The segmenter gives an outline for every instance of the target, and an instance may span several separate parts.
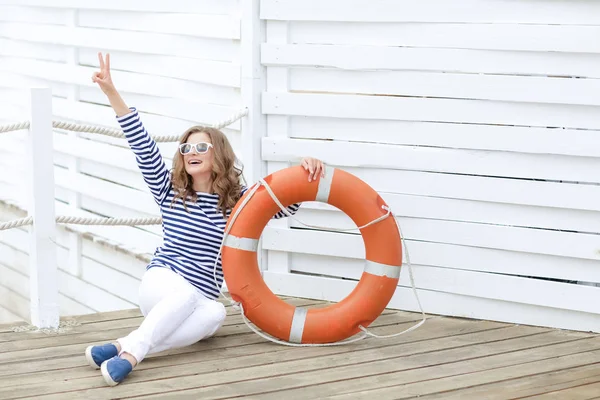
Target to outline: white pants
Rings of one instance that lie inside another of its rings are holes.
[[[138,363],[142,361],[146,355],[166,350],[190,345],[213,335],[222,325],[226,316],[225,306],[217,301],[208,299],[197,289],[179,275],[167,268],[153,267],[146,271],[143,277],[139,291],[139,302],[140,308],[145,318],[139,328],[133,331],[127,336],[117,340],[121,347],[121,352],[127,352],[134,356]]]

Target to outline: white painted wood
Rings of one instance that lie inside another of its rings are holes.
[[[490,224],[504,226],[524,227],[579,232],[599,233],[600,213],[594,212],[556,208],[525,206],[514,204],[506,204],[455,199],[449,199],[432,197],[385,193],[380,193],[383,198],[397,217],[405,217]],[[341,229],[355,227],[354,223],[343,213],[336,208],[320,203],[304,203],[297,217],[302,220],[309,219],[316,223],[320,220]],[[299,223],[292,221],[292,225],[300,227]]]
[[[281,67],[271,67],[267,69],[267,91],[279,92],[286,93],[289,89],[289,72],[287,67],[283,66]],[[288,38],[289,29],[287,21],[266,21],[266,32],[266,43],[288,44]],[[287,138],[289,134],[289,117],[285,115],[267,115],[267,136],[277,138]],[[286,272],[290,272],[290,258],[289,253],[276,251],[268,251],[268,265],[267,269],[271,271]],[[288,160],[282,159],[272,162],[276,160],[267,160],[267,173],[272,174],[273,172],[290,166]],[[290,225],[288,218],[276,220],[271,220],[267,226],[281,228],[288,228]],[[265,159],[261,152],[261,159]]]
[[[242,152],[246,179],[249,185],[265,176],[266,166],[261,159],[260,149],[262,137],[266,135],[266,117],[262,114],[260,100],[261,94],[266,88],[265,70],[260,61],[260,43],[264,42],[265,32],[264,22],[258,18],[260,0],[252,0],[241,3],[242,26],[241,57],[241,85],[242,107],[248,108],[249,114],[242,121]]]
[[[66,60],[66,56],[62,47],[58,45],[40,44],[13,40],[4,38],[0,38],[0,55],[5,56],[22,57],[59,62],[63,62]]]
[[[338,140],[354,142],[391,144],[412,146],[503,151],[539,154],[554,154],[591,157],[600,157],[600,138],[595,130],[560,129],[538,128],[474,124],[463,124],[374,120],[341,119],[322,117],[291,117],[290,130],[290,137],[303,139]]]
[[[579,233],[484,224],[411,218],[398,218],[406,239],[419,240],[432,242],[534,253],[577,258],[600,261],[596,234]],[[301,238],[306,243],[310,242],[313,246],[308,248],[315,253],[322,251],[334,252],[334,255],[341,256],[346,252],[352,254],[361,250],[362,239],[359,235],[330,233],[322,231],[308,231],[296,229],[286,230],[296,239],[289,242],[296,249],[304,248],[305,244],[298,244]],[[277,228],[269,228],[264,231],[266,248],[268,235],[272,234],[279,237],[279,240],[286,241],[284,234]],[[331,226],[329,220],[319,219],[321,226]],[[310,218],[305,218],[307,223],[314,222]],[[306,237],[302,236],[302,232],[310,232]],[[332,224],[334,228],[342,228]],[[349,228],[345,223],[344,228]]]
[[[311,21],[358,21],[381,22],[427,22],[486,23],[507,24],[511,23],[593,25],[600,25],[600,5],[585,0],[546,2],[528,0],[516,2],[503,0],[486,0],[484,4],[478,0],[462,0],[459,4],[440,0],[422,0],[417,3],[409,0],[379,0],[375,2],[368,0],[329,0],[325,2],[317,0],[295,0],[283,2],[276,0],[261,0],[261,18],[272,20]]]
[[[232,10],[238,1],[234,0],[203,0],[202,2],[192,3],[186,0],[173,0],[166,3],[159,0],[130,0],[126,2],[115,0],[107,0],[101,3],[90,3],[79,0],[63,0],[51,4],[44,0],[3,0],[3,4],[44,7],[69,8],[111,10],[133,11],[156,12],[179,12],[209,14],[226,14]]]
[[[306,154],[310,152],[316,157],[329,164],[347,167],[399,169],[499,177],[509,177],[578,182],[600,182],[599,178],[595,172],[600,166],[600,158],[571,157],[567,156],[500,152],[422,147],[352,142],[270,138],[263,139],[262,157],[270,161],[299,160]]]
[[[536,52],[516,51],[497,51],[457,48],[397,47],[362,45],[346,45],[290,44],[285,45],[265,43],[262,47],[262,60],[265,65],[272,66],[282,65],[297,66],[332,67],[348,70],[386,70],[443,71],[461,73],[478,73],[520,75],[576,77],[600,78],[599,66],[600,62],[600,55],[584,53]]]
[[[522,324],[527,324],[585,331],[600,332],[600,318],[595,314],[557,309],[489,299],[485,299],[444,292],[424,290],[418,290],[419,297],[426,313],[490,320]],[[339,301],[348,295],[356,286],[356,281],[318,277],[305,275],[276,273],[269,271],[265,271],[264,278],[268,285],[275,293],[283,295],[300,296],[331,301]],[[410,288],[398,287],[388,307],[405,310],[418,311],[418,307]]]
[[[124,71],[134,72],[152,75],[156,77],[168,77],[188,81],[209,83],[216,85],[240,88],[240,64],[213,60],[207,60],[185,57],[178,57],[156,54],[135,53],[124,51],[111,51],[111,57],[118,62],[117,67]],[[93,49],[80,48],[80,58],[82,65],[98,67],[97,52]]]
[[[86,28],[72,28],[48,25],[38,25],[33,28],[28,24],[18,23],[6,23],[0,22],[0,35],[7,38],[38,43],[61,44],[89,48],[103,49],[107,51],[116,50],[154,54],[158,54],[224,61],[237,61],[236,47],[234,42],[220,39],[185,36],[171,34],[125,31],[116,31],[108,29]],[[176,40],[178,46],[172,46]]]
[[[30,165],[29,180],[31,198],[30,202],[29,215],[34,218],[34,224],[31,230],[30,277],[31,293],[30,303],[31,313],[31,323],[38,327],[57,328],[59,323],[56,254],[55,243],[54,183],[52,153],[47,149],[52,149],[52,126],[51,91],[47,88],[33,88],[31,92],[31,124],[28,145]]]
[[[244,168],[243,177],[247,186],[253,184],[266,175],[266,164],[261,157],[261,139],[267,134],[267,121],[261,110],[261,95],[266,87],[265,67],[262,66],[260,59],[260,46],[265,40],[265,23],[259,17],[260,0],[247,0],[240,3],[241,23],[241,89],[242,108],[248,108],[248,115],[241,120],[241,151]],[[266,252],[262,251],[262,246],[259,240],[259,247],[257,251],[258,264],[262,271],[267,268],[268,259]]]
[[[599,54],[600,44],[595,39],[600,33],[600,26],[539,25],[531,24],[488,24],[474,23],[470,24],[424,23],[381,23],[355,22],[344,23],[334,22],[293,22],[290,31],[290,42],[295,43],[340,45],[363,45],[417,47],[455,48],[488,50],[531,51],[546,51]]]
[[[10,323],[15,322],[26,321],[25,320],[4,307],[0,306],[0,319],[1,323]]]
[[[22,22],[34,24],[45,24],[66,25],[69,18],[68,14],[69,10],[61,9],[43,8],[33,8],[5,5],[0,5],[0,21],[13,22]]]
[[[134,73],[119,71],[120,66],[118,61],[116,61],[111,74],[115,83],[123,93],[129,92],[154,96],[178,97],[190,100],[200,100],[214,104],[228,105],[235,104],[237,100],[236,91],[230,88],[223,88],[218,86],[201,83],[186,81],[179,79],[151,76]],[[57,82],[76,85],[91,89],[91,93],[98,93],[98,89],[91,80],[93,73],[99,69],[95,67],[84,67],[70,61],[66,64],[9,57],[0,57],[1,69],[25,75]]]
[[[486,102],[475,100],[440,99],[430,98],[410,98],[379,96],[325,95],[316,94],[282,93],[268,92],[263,95],[263,111],[268,114],[371,119],[465,123],[475,123],[589,129],[600,129],[600,120],[597,107],[587,106],[501,102]]]
[[[600,106],[600,83],[599,79],[572,78],[568,79],[553,77],[492,75],[405,71],[341,71],[333,69],[318,69],[296,68],[290,70],[290,90],[301,92],[322,92],[360,94],[385,94],[390,96],[397,95],[413,97],[423,97],[509,101],[535,103],[586,105]]]
[[[80,27],[103,28],[173,34],[226,39],[240,39],[240,21],[229,15],[180,13],[130,12],[124,12],[120,10],[81,10]]]
[[[519,276],[510,276],[502,274],[492,274],[484,272],[426,266],[413,263],[412,267],[416,288],[421,289],[459,294],[485,299],[492,299],[561,309],[595,313],[595,304],[591,304],[600,299],[600,288],[579,285],[570,283],[552,281]],[[294,258],[294,271],[313,275],[317,274],[336,278],[341,277],[359,281],[364,268],[364,260],[348,260],[345,264],[343,259],[324,257],[317,258],[300,256]],[[398,286],[410,288],[410,282],[408,274],[408,266],[403,266]]]
[[[82,244],[80,235],[74,232],[69,235],[69,254],[68,267],[69,273],[77,277],[81,277],[81,271],[82,255],[81,248]],[[68,159],[69,181],[74,182],[80,171],[80,159],[75,155]],[[68,66],[71,71],[79,66],[79,52],[77,48],[71,46],[66,48]],[[75,191],[69,192],[69,205],[74,212],[81,208],[81,194]],[[79,11],[75,9],[67,10],[68,16],[67,26],[74,28],[79,26]],[[72,86],[69,91],[68,100],[75,102],[80,100],[80,91],[78,86]],[[70,140],[76,140],[80,134],[76,132],[68,132],[67,134]]]

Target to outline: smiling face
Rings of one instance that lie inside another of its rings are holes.
[[[172,202],[181,201],[185,204],[185,199],[189,197],[195,200],[199,192],[219,195],[218,206],[226,219],[226,212],[234,207],[241,195],[241,189],[240,178],[242,174],[242,168],[238,167],[239,162],[231,145],[225,134],[221,131],[212,127],[192,126],[181,136],[180,147],[183,143],[190,148],[185,148],[182,155],[179,148],[173,158],[172,187],[176,193]],[[196,150],[194,146],[199,143],[209,144],[208,146],[200,145],[200,155]],[[203,147],[207,147],[207,151],[203,152]]]
[[[211,137],[205,132],[196,132],[189,135],[186,140],[181,143],[186,143],[192,145],[190,151],[186,154],[182,155],[185,171],[193,178],[198,179],[210,176],[213,170],[214,154]],[[196,147],[196,143],[206,143],[210,144],[207,148],[207,152],[198,154]]]

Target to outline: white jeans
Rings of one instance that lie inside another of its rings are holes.
[[[127,337],[116,339],[121,347],[121,352],[127,352],[134,356],[138,363],[142,361],[146,355],[166,350],[190,345],[213,335],[222,325],[226,316],[225,306],[217,301],[208,299],[197,289],[179,275],[167,268],[153,267],[146,271],[143,277],[139,291],[139,302],[140,308],[145,318],[139,328],[133,331]]]

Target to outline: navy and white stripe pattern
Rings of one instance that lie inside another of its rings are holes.
[[[218,261],[216,274],[219,287],[215,286],[213,275],[213,268],[223,237],[226,221],[217,207],[219,195],[198,192],[198,202],[187,201],[187,212],[180,200],[171,205],[175,193],[171,184],[171,174],[162,158],[157,145],[145,129],[135,108],[131,108],[131,113],[117,118],[133,152],[144,179],[160,209],[163,220],[163,245],[157,248],[152,259],[147,268],[156,267],[167,267],[182,276],[210,299],[219,297],[219,288],[224,283],[220,256]],[[295,204],[287,208],[293,215],[301,204]],[[281,218],[286,216],[281,210],[273,218]],[[231,209],[226,213],[229,217]],[[243,191],[248,190],[244,186]]]

